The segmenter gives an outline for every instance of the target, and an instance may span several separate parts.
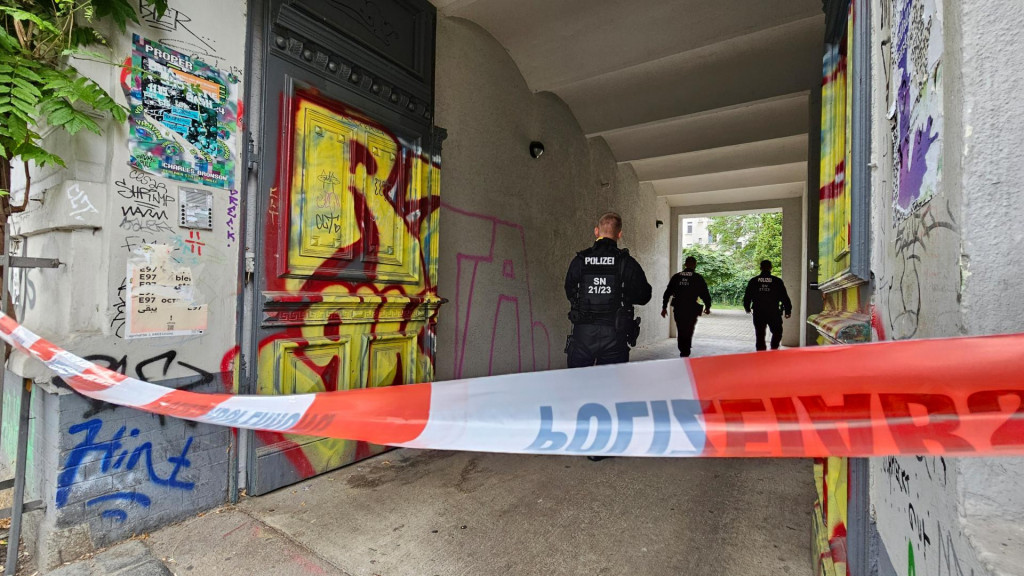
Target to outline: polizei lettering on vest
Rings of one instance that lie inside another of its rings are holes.
[[[615,257],[585,257],[585,265],[615,265]]]

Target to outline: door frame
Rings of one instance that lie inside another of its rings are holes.
[[[262,190],[272,186],[279,166],[278,153],[283,135],[278,127],[268,125],[266,109],[278,104],[266,96],[268,86],[276,82],[267,76],[271,57],[296,65],[289,74],[290,80],[316,87],[326,96],[359,110],[401,138],[418,135],[422,144],[422,152],[432,158],[440,157],[442,143],[448,133],[433,124],[436,11],[427,0],[391,0],[396,6],[422,8],[415,21],[417,60],[407,67],[394,64],[385,56],[340,34],[317,36],[316,26],[305,26],[295,15],[294,9],[302,0],[247,0],[246,70],[242,135],[246,144],[243,153],[243,164],[246,168],[244,192],[240,194],[239,269],[236,334],[237,346],[234,388],[235,394],[255,394],[261,318],[259,271],[263,268],[265,232],[262,228]],[[237,502],[240,486],[252,494],[256,459],[255,431],[236,429],[231,458],[229,483],[232,502]],[[313,39],[304,50],[301,44],[277,35],[274,30],[278,20],[272,12],[275,6],[288,6],[289,31]],[[401,97],[383,101],[378,87],[382,81]],[[321,59],[332,55],[337,64]],[[352,80],[352,73],[360,73],[360,80]]]

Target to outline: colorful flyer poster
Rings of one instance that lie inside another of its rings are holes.
[[[125,339],[152,337],[192,335],[203,334],[207,328],[208,306],[196,303],[196,291],[191,268],[176,265],[170,256],[172,250],[171,246],[145,244],[128,259],[127,279]]]
[[[237,92],[238,80],[200,61],[166,47],[158,43],[133,34],[133,47],[131,85],[127,87],[130,112],[130,165],[173,180],[230,189],[234,183],[237,123]]]
[[[895,0],[894,6],[892,62],[892,77],[896,86],[896,98],[890,110],[894,163],[894,186],[893,196],[894,222],[900,222],[915,213],[939,191],[942,175],[942,136],[944,129],[943,98],[943,32],[942,3],[935,0]]]

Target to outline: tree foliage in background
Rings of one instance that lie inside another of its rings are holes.
[[[103,56],[83,51],[84,47],[107,44],[107,38],[95,27],[101,20],[108,19],[123,33],[129,21],[138,22],[134,7],[129,0],[0,0],[0,133],[0,190],[5,191],[10,187],[10,161],[18,157],[28,165],[30,161],[39,166],[50,164],[64,165],[63,159],[44,148],[38,128],[43,119],[50,126],[64,129],[72,135],[83,129],[99,134],[101,129],[94,118],[109,112],[119,123],[126,120],[128,110],[120,105],[97,82],[83,76],[67,62],[69,56],[91,57],[106,60]],[[162,15],[167,6],[167,0],[143,0]]]
[[[771,261],[776,272],[781,271],[782,259],[782,212],[771,212],[773,213],[752,214],[737,216],[721,216],[712,218],[708,228],[717,240],[716,244],[723,250],[732,255],[737,264],[757,271],[760,261],[767,259]]]
[[[697,244],[684,249],[684,257],[693,256],[697,261],[697,270],[705,279],[708,285],[710,294],[714,303],[735,305],[741,303],[747,280],[755,274],[744,268],[739,267],[733,257],[725,251],[705,244]]]
[[[748,279],[759,273],[759,262],[766,259],[773,263],[773,275],[781,274],[782,248],[782,212],[712,217],[708,229],[715,239],[714,245],[696,245],[685,248],[683,256],[694,256],[698,262],[697,271],[705,277],[714,302],[735,305],[741,304]]]

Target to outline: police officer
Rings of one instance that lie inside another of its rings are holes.
[[[678,348],[682,357],[689,357],[691,350],[692,340],[696,324],[701,313],[710,314],[711,310],[711,299],[708,287],[703,277],[695,271],[697,260],[691,256],[686,258],[684,265],[684,270],[676,274],[671,278],[663,296],[663,304],[661,316],[666,318],[669,300],[672,299],[673,315],[677,329]],[[698,297],[703,302],[703,306],[697,303]]]
[[[577,254],[570,264],[565,281],[565,293],[572,306],[569,316],[574,328],[566,345],[567,363],[569,368],[629,362],[629,339],[634,346],[639,320],[633,320],[633,306],[646,304],[651,300],[652,289],[640,264],[624,249],[619,249],[616,242],[621,238],[622,221],[620,215],[609,211],[600,218],[594,232],[597,239],[593,246]]]
[[[792,304],[782,280],[772,275],[772,263],[768,260],[763,260],[760,264],[761,274],[749,280],[744,297],[744,307],[748,315],[753,308],[753,320],[756,336],[756,350],[761,351],[766,350],[765,339],[766,327],[771,330],[771,350],[779,349],[783,331],[782,318],[783,313],[787,319],[791,316]]]

